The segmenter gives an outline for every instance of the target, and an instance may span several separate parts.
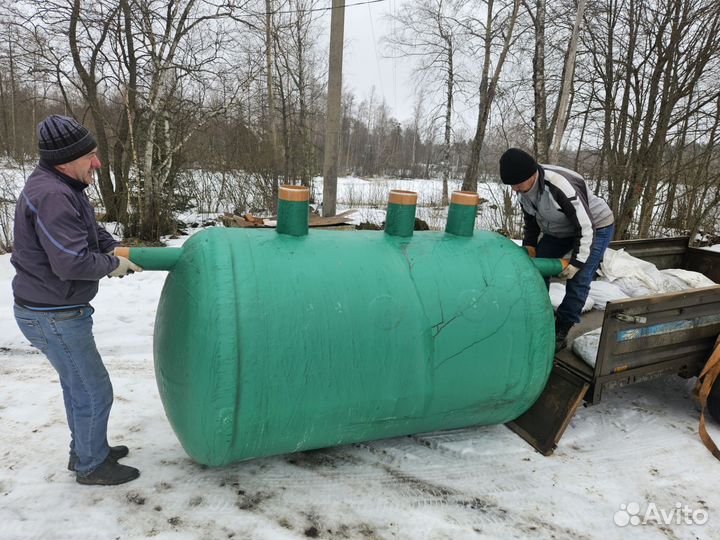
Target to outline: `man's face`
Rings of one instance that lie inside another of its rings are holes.
[[[531,177],[524,181],[520,183],[511,186],[514,192],[525,193],[529,191],[533,186],[538,176],[538,172],[535,172]]]
[[[94,171],[100,168],[101,164],[97,156],[97,149],[94,149],[93,151],[77,159],[67,163],[55,166],[56,168],[64,174],[76,180],[89,185],[94,182]]]

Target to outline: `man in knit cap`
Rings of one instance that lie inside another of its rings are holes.
[[[510,148],[500,157],[500,175],[503,183],[510,186],[519,195],[524,217],[524,234],[522,243],[531,257],[552,258],[563,258],[565,268],[559,277],[567,280],[566,293],[556,312],[555,324],[556,338],[556,352],[567,345],[567,335],[572,326],[580,321],[581,312],[589,293],[591,283],[614,233],[614,217],[607,203],[588,190],[582,176],[575,172],[558,166],[538,164],[531,154],[517,148]]]
[[[59,375],[71,437],[68,468],[76,473],[76,481],[82,484],[115,485],[130,481],[140,476],[137,469],[119,464],[117,460],[129,454],[126,446],[109,446],[107,440],[107,423],[113,399],[111,381],[96,347],[92,331],[92,308],[89,303],[97,293],[99,279],[105,276],[120,277],[142,270],[127,259],[111,254],[118,243],[98,224],[85,190],[94,180],[94,171],[100,168],[95,139],[88,129],[69,116],[51,115],[38,125],[37,132],[40,161],[28,178],[17,202],[14,229],[14,246],[11,261],[16,271],[12,284],[15,303],[14,310],[16,320],[25,337],[46,356]]]

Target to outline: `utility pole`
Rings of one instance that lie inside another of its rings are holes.
[[[325,147],[323,173],[323,216],[334,216],[336,212],[338,163],[341,120],[341,98],[344,28],[345,0],[332,0],[328,88],[327,97],[326,120]]]
[[[277,139],[275,119],[274,99],[272,69],[273,60],[272,55],[272,51],[273,43],[272,39],[273,25],[273,5],[272,0],[265,0],[266,14],[265,26],[266,34],[265,38],[266,52],[265,58],[266,62],[266,79],[268,107],[267,114],[269,136],[268,145],[272,182],[272,188],[271,207],[277,205],[278,186],[277,147]]]

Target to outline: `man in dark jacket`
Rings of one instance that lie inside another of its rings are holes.
[[[107,440],[107,424],[113,397],[111,382],[96,347],[92,331],[92,308],[89,303],[98,292],[98,280],[104,276],[119,277],[142,270],[126,258],[114,256],[111,252],[118,244],[106,230],[97,224],[94,211],[84,191],[94,180],[94,171],[100,168],[95,139],[88,129],[69,117],[52,115],[39,124],[37,131],[40,161],[28,178],[17,202],[14,229],[14,246],[11,261],[17,271],[12,283],[15,302],[15,317],[20,329],[33,346],[45,354],[59,375],[71,437],[68,469],[76,471],[76,481],[82,484],[113,485],[130,481],[140,476],[137,469],[119,464],[117,460],[129,454],[126,446],[109,446]]]
[[[583,178],[577,173],[559,166],[539,165],[531,155],[521,149],[510,148],[500,157],[500,172],[501,180],[519,194],[524,218],[524,235],[522,244],[531,257],[554,258],[563,258],[570,254],[564,261],[565,268],[559,277],[566,279],[566,294],[557,310],[555,323],[556,339],[556,352],[566,346],[568,333],[572,326],[580,321],[581,312],[589,293],[591,283],[614,233],[614,217],[607,203],[588,190]]]

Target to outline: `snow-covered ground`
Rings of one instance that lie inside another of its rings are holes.
[[[544,458],[504,426],[485,426],[405,437],[249,461],[215,469],[196,465],[183,451],[166,420],[155,382],[152,357],[153,322],[165,272],[147,272],[122,279],[103,279],[95,301],[95,335],[116,390],[109,431],[111,443],[128,445],[132,451],[123,462],[141,469],[141,478],[116,488],[80,486],[66,469],[68,434],[57,376],[47,361],[24,341],[12,318],[10,282],[13,274],[8,255],[1,255],[0,266],[0,540],[223,539],[502,539],[511,538],[598,539],[646,538],[659,539],[720,539],[720,491],[716,490],[718,464],[697,437],[698,415],[684,381],[674,376],[605,393],[601,404],[578,410],[553,456]],[[696,524],[685,523],[681,511],[686,507]],[[636,524],[630,518],[644,518],[649,510],[650,520]]]

